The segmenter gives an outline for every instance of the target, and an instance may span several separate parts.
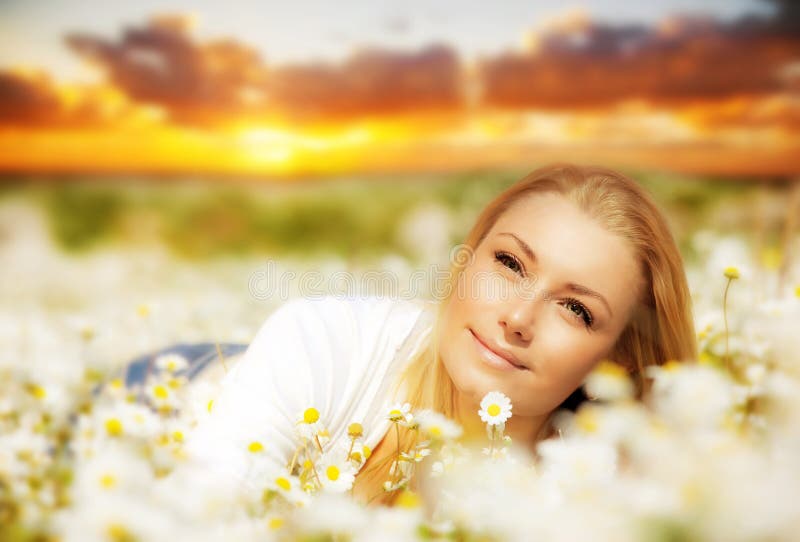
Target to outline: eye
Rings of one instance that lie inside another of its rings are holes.
[[[565,304],[576,319],[581,320],[587,329],[591,328],[594,321],[591,313],[584,305],[574,298],[568,298],[565,302]]]
[[[495,260],[519,275],[524,275],[525,270],[522,264],[516,257],[509,253],[501,251],[496,251],[494,254]]]

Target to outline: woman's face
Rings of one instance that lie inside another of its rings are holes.
[[[623,330],[635,305],[641,276],[632,250],[620,237],[606,231],[560,194],[534,194],[517,202],[501,216],[477,248],[456,289],[445,306],[439,346],[444,364],[461,396],[476,404],[488,391],[497,390],[509,396],[514,406],[514,414],[521,416],[544,415],[553,410],[580,385],[593,366],[608,354]]]

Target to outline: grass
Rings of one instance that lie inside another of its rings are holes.
[[[469,173],[324,180],[283,185],[213,182],[189,183],[86,181],[70,182],[46,181],[26,182],[22,179],[1,185],[0,199],[15,195],[34,201],[45,210],[54,239],[67,251],[79,253],[114,244],[163,243],[181,257],[196,259],[253,254],[288,255],[311,258],[326,254],[368,259],[391,253],[412,257],[397,235],[399,226],[410,211],[420,204],[435,204],[460,216],[475,216],[485,203],[524,174],[519,171],[484,171]],[[710,221],[721,208],[740,208],[743,231],[754,218],[746,214],[756,194],[770,193],[781,198],[781,185],[770,188],[751,182],[672,176],[655,173],[631,173],[665,209],[682,250],[691,254],[690,234],[699,227],[715,227]],[[458,243],[466,231],[452,232],[452,243]]]

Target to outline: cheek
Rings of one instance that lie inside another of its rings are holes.
[[[590,342],[577,340],[573,337],[571,343],[561,343],[560,347],[556,343],[550,350],[546,365],[543,369],[543,373],[547,374],[549,380],[556,383],[557,387],[566,389],[570,392],[581,385],[586,376],[602,357],[602,354],[605,350],[605,342],[594,341]],[[565,348],[563,344],[571,344]]]
[[[468,269],[464,274],[463,283],[459,291],[462,311],[474,312],[507,300],[515,292],[513,283],[508,280],[488,263],[480,261]]]

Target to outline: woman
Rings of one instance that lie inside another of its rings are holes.
[[[648,195],[636,183],[615,172],[601,168],[555,165],[534,171],[495,198],[480,214],[452,267],[445,296],[436,305],[378,298],[297,300],[285,304],[270,317],[235,369],[225,377],[217,406],[189,439],[188,452],[206,465],[241,480],[256,480],[260,474],[245,449],[268,449],[275,463],[289,462],[298,410],[312,406],[320,412],[334,442],[347,440],[346,427],[351,421],[363,422],[365,443],[375,449],[356,477],[352,493],[361,501],[391,503],[395,494],[380,495],[398,444],[407,448],[411,433],[388,432],[387,406],[396,400],[407,401],[416,409],[431,407],[462,424],[465,440],[485,438],[485,429],[477,415],[480,399],[489,391],[501,391],[512,400],[513,416],[506,425],[506,434],[531,450],[550,433],[552,415],[560,408],[574,408],[581,399],[582,380],[601,359],[612,359],[629,370],[640,399],[649,387],[643,370],[649,365],[696,358],[696,349],[689,294],[681,258],[664,217]]]

